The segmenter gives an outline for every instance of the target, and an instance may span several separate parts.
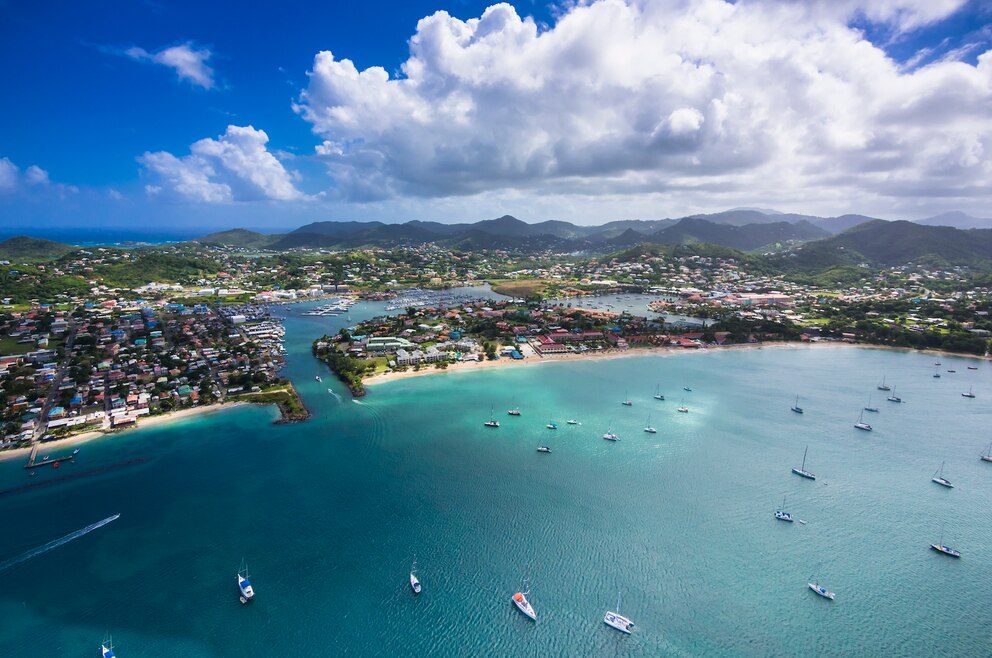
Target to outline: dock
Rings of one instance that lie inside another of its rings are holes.
[[[60,463],[66,461],[73,462],[75,456],[78,452],[78,449],[71,454],[58,457],[51,459],[46,456],[41,461],[37,461],[37,456],[40,448],[40,444],[36,443],[32,448],[31,452],[27,461],[24,466],[25,469],[31,469],[50,465],[57,469]]]

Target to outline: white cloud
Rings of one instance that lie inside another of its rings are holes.
[[[266,133],[251,126],[242,127],[230,125],[224,134],[216,139],[206,138],[191,144],[190,154],[179,158],[168,152],[146,152],[138,161],[159,178],[159,183],[146,186],[148,194],[160,194],[167,191],[185,199],[210,203],[218,203],[237,200],[267,199],[287,201],[308,198],[293,185],[292,176],[266,147],[269,138]]]
[[[9,192],[15,190],[18,184],[19,170],[16,165],[6,157],[0,158],[0,192]]]
[[[977,65],[944,60],[907,72],[849,23],[854,20],[874,21],[895,32],[909,31],[950,16],[964,0],[825,0],[805,3],[770,0],[599,0],[568,7],[554,26],[544,31],[505,3],[492,6],[479,18],[462,21],[441,11],[419,21],[399,79],[377,66],[359,71],[350,60],[319,52],[296,108],[324,141],[315,152],[327,165],[340,198],[368,202],[481,194],[569,199],[573,208],[593,197],[641,209],[663,200],[680,199],[683,208],[777,203],[827,211],[911,208],[932,197],[960,205],[992,200],[992,117],[992,50],[980,56]]]
[[[48,172],[36,165],[30,165],[23,171],[8,158],[0,156],[0,193],[28,193],[35,191],[50,192],[54,189],[61,197],[65,192],[75,193],[79,191],[76,186],[61,184],[52,184]]]
[[[181,80],[185,80],[204,89],[210,89],[215,86],[213,69],[207,64],[207,60],[212,56],[212,52],[206,48],[195,48],[192,43],[186,43],[151,52],[139,47],[133,47],[123,51],[123,54],[137,61],[145,61],[166,66],[175,70]]]
[[[49,173],[36,165],[31,165],[26,169],[24,177],[29,184],[42,185],[50,184]]]

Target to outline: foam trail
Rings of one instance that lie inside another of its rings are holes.
[[[338,402],[343,402],[342,397],[331,389],[328,389],[328,392],[333,395]]]
[[[110,523],[119,518],[120,514],[116,514],[112,516],[95,523],[34,549],[28,551],[19,556],[0,563],[0,572],[37,556],[48,552]]]

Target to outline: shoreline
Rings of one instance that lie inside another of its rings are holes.
[[[40,444],[52,451],[57,451],[63,448],[75,447],[98,438],[110,437],[127,432],[156,426],[186,418],[247,405],[254,403],[243,401],[237,401],[226,403],[215,403],[210,405],[195,407],[148,417],[129,427],[116,430],[107,430],[97,429]],[[29,446],[0,451],[0,461],[12,460],[19,457],[27,458],[34,446]]]
[[[438,374],[477,371],[492,368],[502,368],[537,365],[546,363],[592,361],[651,356],[672,356],[682,354],[695,354],[716,351],[741,350],[818,348],[831,347],[877,349],[935,355],[943,357],[957,357],[989,361],[985,356],[958,353],[932,349],[925,350],[903,347],[839,341],[819,341],[811,342],[789,341],[737,344],[692,349],[662,346],[631,348],[625,351],[609,350],[580,354],[559,354],[544,356],[533,356],[519,361],[501,357],[494,361],[473,361],[449,364],[446,369],[438,369],[431,366],[417,370],[378,373],[362,380],[365,386],[380,384],[407,378]]]

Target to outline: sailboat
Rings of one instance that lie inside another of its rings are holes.
[[[799,405],[799,397],[797,394],[796,399],[794,406],[791,409],[792,411],[797,413],[802,414],[804,413],[803,409]]]
[[[507,414],[511,416],[521,416],[521,413],[516,405],[514,405],[513,408],[507,411]]]
[[[656,386],[656,392],[654,396],[653,395],[654,399],[664,401],[662,400],[666,400],[664,395],[660,393],[660,384]]]
[[[985,454],[981,455],[981,460],[987,462],[992,462],[992,443],[990,443],[989,447]]]
[[[526,592],[517,592],[512,596],[512,600],[519,610],[529,618],[534,621],[536,621],[536,614],[532,606],[525,597],[530,593],[529,587]]]
[[[799,469],[792,468],[792,472],[806,479],[815,480],[816,476],[810,472],[805,470],[805,463],[808,450],[808,445],[804,453],[802,465]]]
[[[550,419],[546,425],[546,428],[550,430],[557,430],[558,428],[557,423]]]
[[[953,488],[953,485],[950,481],[943,477],[942,473],[944,465],[944,462],[942,462],[941,466],[932,478],[932,481],[942,486],[949,488]]]
[[[877,407],[873,407],[871,404],[871,393],[869,396],[868,402],[864,409],[866,411],[877,413],[879,411]]]
[[[644,432],[653,434],[657,433],[657,429],[651,425],[651,418],[649,414],[646,425],[644,428]]]
[[[886,384],[886,380],[884,376],[883,375],[883,379],[881,383],[877,387],[878,390],[885,391],[890,391],[891,387]]]
[[[776,519],[787,522],[793,522],[793,517],[791,513],[785,510],[785,497],[783,497],[782,507],[776,510],[774,515]]]
[[[625,394],[624,399],[621,404],[624,406],[632,406],[633,402],[627,397],[627,393],[625,390]]]
[[[869,424],[863,421],[864,410],[862,410],[860,414],[858,422],[855,423],[854,426],[856,428],[867,431],[872,431],[872,426]]]
[[[414,594],[421,594],[422,586],[416,574],[417,568],[417,564],[416,559],[414,559],[410,574],[410,584]]]
[[[960,394],[964,397],[969,398],[975,398],[975,396],[973,392],[973,387],[970,386],[969,389],[968,393],[964,393]]]
[[[896,395],[895,392],[895,388],[893,387],[891,395],[887,397],[887,400],[891,402],[900,403],[902,402],[901,398]]]
[[[817,582],[813,581],[811,575],[811,579],[808,583],[808,587],[818,595],[824,598],[828,599],[832,601],[835,599],[835,593],[830,591],[823,587]]]
[[[683,397],[679,407],[677,409],[678,412],[683,413],[687,413],[689,412],[689,408],[685,405],[684,401],[684,397]]]
[[[500,427],[500,423],[494,419],[494,409],[495,408],[491,407],[491,415],[489,420],[483,423],[487,427],[496,428]]]
[[[606,440],[613,441],[619,441],[620,437],[616,434],[612,432],[612,427],[610,426],[607,431],[602,438]]]
[[[574,419],[569,419],[565,422],[570,425],[576,425],[580,424],[579,421],[578,421]]]
[[[938,367],[932,377],[935,378],[940,378],[941,376],[940,372],[939,371],[939,367]],[[937,364],[938,366],[940,365],[938,364]]]
[[[113,648],[112,636],[108,635],[108,639],[101,643],[101,652],[102,658],[116,658]]]
[[[943,544],[944,524],[942,527],[939,543],[930,545],[932,549],[936,551],[952,557],[959,558],[961,557],[961,553],[953,548]]]
[[[249,577],[246,563],[243,561],[237,575],[238,586],[240,593],[240,600],[243,604],[253,600],[254,594],[253,587],[248,579]]]
[[[618,598],[616,611],[607,611],[604,617],[604,623],[621,632],[629,635],[634,629],[634,623],[620,614],[620,592],[618,592]]]

